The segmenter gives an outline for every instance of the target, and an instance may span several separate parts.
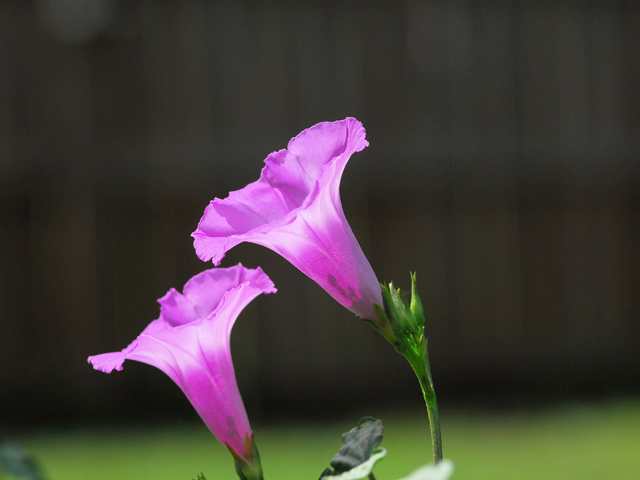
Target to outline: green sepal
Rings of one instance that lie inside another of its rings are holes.
[[[413,334],[419,333],[420,327],[411,309],[405,293],[399,289],[395,289],[392,281],[388,287],[381,284],[385,309],[391,325],[397,337],[402,337],[408,333]]]
[[[348,472],[361,465],[368,462],[374,455],[378,451],[376,450],[383,438],[383,432],[384,428],[381,420],[377,420],[371,417],[363,417],[355,428],[342,435],[342,441],[343,445],[331,461],[330,464],[333,469],[326,469],[322,474],[320,478],[329,477],[337,477]],[[383,455],[376,457],[378,459],[371,463],[370,472],[375,462],[386,455],[386,450]],[[364,478],[362,477],[352,477],[355,478]]]
[[[206,478],[202,472],[201,473],[197,475],[197,480],[206,480]]]
[[[12,443],[4,443],[0,445],[0,478],[4,472],[17,479],[36,480],[44,480],[45,478],[35,458],[27,454],[19,445]]]
[[[406,328],[405,316],[404,312],[404,308],[392,281],[388,287],[383,287],[383,293],[386,303],[387,311],[395,331],[401,334]]]
[[[417,285],[416,274],[415,272],[411,274],[412,287],[411,294],[410,312],[412,312],[419,327],[420,326],[424,326],[425,322],[424,309],[420,298],[417,291]]]
[[[371,325],[382,334],[384,338],[392,344],[396,346],[399,342],[397,337],[391,325],[387,315],[385,311],[384,307],[378,304],[374,304],[374,311],[375,321],[370,321],[365,319],[365,321]]]
[[[245,437],[244,448],[244,452],[241,454],[234,449],[231,445],[227,444],[225,445],[233,457],[235,462],[236,472],[241,480],[263,480],[263,474],[259,452],[254,437],[248,435]]]

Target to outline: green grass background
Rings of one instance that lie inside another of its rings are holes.
[[[584,480],[597,479],[640,480],[640,401],[618,401],[600,404],[566,405],[532,412],[506,413],[475,411],[443,412],[442,419],[444,453],[456,464],[455,480],[569,479]],[[202,424],[151,427],[38,432],[12,438],[39,459],[50,480],[147,480],[191,480],[202,470],[209,480],[236,479],[231,457]],[[340,434],[355,425],[359,418],[347,420],[301,424],[258,425],[254,427],[267,480],[316,480],[340,446]],[[375,469],[378,480],[396,480],[429,461],[429,437],[425,414],[414,413],[379,415],[385,423],[385,437],[382,444],[389,452]]]

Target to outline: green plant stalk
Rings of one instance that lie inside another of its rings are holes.
[[[376,329],[393,345],[397,352],[404,356],[409,362],[418,378],[423,394],[427,409],[431,436],[433,460],[435,464],[442,460],[442,445],[440,423],[436,397],[431,373],[428,355],[428,341],[424,334],[425,330],[424,326],[425,322],[424,309],[416,289],[416,273],[411,274],[412,286],[410,302],[405,292],[395,288],[392,281],[388,286],[380,283],[383,300],[383,304],[374,304],[374,319],[365,320]]]
[[[439,415],[436,396],[431,373],[426,342],[426,338],[420,337],[418,348],[409,348],[405,356],[409,362],[417,376],[422,390],[427,409],[428,416],[431,435],[433,461],[437,463],[441,461],[443,457],[442,452],[442,446],[441,431]]]

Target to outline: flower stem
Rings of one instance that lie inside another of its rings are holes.
[[[418,378],[423,394],[427,409],[428,416],[431,435],[433,462],[437,463],[441,461],[443,457],[442,452],[442,446],[440,422],[436,396],[433,383],[428,356],[426,338],[423,337],[420,341],[421,345],[420,346],[421,353],[411,348],[405,356],[411,365]]]
[[[442,460],[443,456],[442,451],[442,445],[440,421],[437,401],[428,359],[426,356],[424,362],[427,376],[420,379],[420,382],[424,397],[427,409],[431,433],[432,447],[432,451],[434,462],[437,463]]]

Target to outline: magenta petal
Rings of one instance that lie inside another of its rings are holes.
[[[219,264],[227,251],[237,244],[247,241],[265,246],[280,254],[321,286],[340,303],[363,318],[373,319],[373,303],[382,304],[380,286],[343,213],[339,191],[341,177],[350,155],[368,146],[362,124],[352,117],[342,121],[319,124],[304,131],[289,142],[288,149],[273,153],[267,158],[259,180],[238,191],[233,192],[225,199],[214,199],[206,209],[197,230],[193,233],[195,250],[201,259]]]
[[[259,294],[275,292],[274,285],[261,269],[251,270],[240,265],[227,269],[215,269],[204,272],[192,278],[185,287],[184,296],[173,290],[160,300],[162,304],[161,318],[152,322],[136,340],[123,351],[88,357],[95,369],[108,373],[115,369],[120,370],[125,359],[135,360],[155,366],[167,374],[183,391],[212,433],[224,444],[228,444],[241,453],[244,449],[244,440],[251,432],[245,409],[237,386],[230,350],[230,333],[236,319],[244,307]],[[162,318],[168,305],[173,318],[185,318],[193,312],[205,312],[206,316],[176,326]]]
[[[276,289],[269,278],[260,267],[256,269],[248,269],[239,264],[237,266],[225,269],[210,269],[192,278],[185,284],[184,295],[194,307],[199,318],[205,318],[217,307],[225,293],[243,283],[248,283],[253,287],[260,289],[265,293],[275,293]]]
[[[89,357],[89,362],[93,364],[94,369],[101,371],[105,373],[110,373],[114,370],[121,371],[123,367],[122,366],[127,357],[126,349],[120,352],[107,353]]]
[[[184,325],[200,318],[196,312],[194,306],[183,294],[172,288],[166,295],[158,300],[161,306],[162,317],[172,326]]]

